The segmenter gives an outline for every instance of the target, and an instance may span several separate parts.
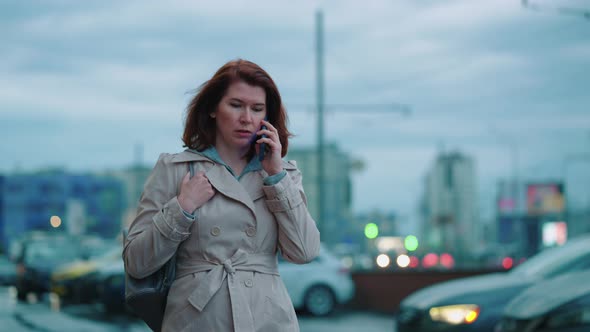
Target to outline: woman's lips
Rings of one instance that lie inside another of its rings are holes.
[[[236,132],[239,137],[249,138],[253,135],[252,134],[250,131],[244,130],[237,130]]]

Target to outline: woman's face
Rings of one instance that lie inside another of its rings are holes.
[[[267,112],[266,107],[266,94],[262,87],[250,85],[242,81],[237,81],[229,86],[226,93],[219,103],[217,109],[212,115],[216,120],[216,133],[215,146],[217,149],[232,150],[237,150],[242,153],[247,152],[250,146],[256,139],[256,132],[261,128],[261,122],[265,117]]]

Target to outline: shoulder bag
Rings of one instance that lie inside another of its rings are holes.
[[[144,278],[138,279],[132,277],[125,271],[125,302],[129,308],[155,332],[160,332],[161,330],[167,299],[168,292],[172,283],[175,279],[176,257],[175,253],[172,258],[168,261],[158,270],[152,274]],[[194,175],[193,163],[189,163],[190,177]]]

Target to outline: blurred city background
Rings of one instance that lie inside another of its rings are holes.
[[[399,301],[408,294],[399,283],[386,284],[400,298],[375,300],[365,286],[368,277],[410,273],[442,273],[441,280],[453,277],[445,272],[476,274],[509,270],[536,254],[590,232],[590,75],[590,4],[586,1],[373,1],[363,4],[357,1],[292,3],[284,1],[158,2],[125,1],[8,1],[0,3],[0,219],[0,280],[3,284],[0,306],[7,314],[0,319],[18,330],[54,331],[53,327],[31,317],[43,317],[74,330],[145,330],[122,306],[121,233],[133,219],[144,182],[161,152],[180,152],[185,106],[195,91],[223,62],[240,57],[251,60],[265,68],[277,82],[290,118],[290,130],[295,133],[286,159],[296,160],[302,172],[309,210],[319,225],[324,249],[338,261],[338,270],[355,282],[351,298],[316,314],[304,304],[300,322],[303,331],[325,331],[357,326],[378,331],[391,329]]]

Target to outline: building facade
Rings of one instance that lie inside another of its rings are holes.
[[[122,223],[122,227],[127,229],[136,216],[138,204],[144,188],[145,183],[153,168],[144,165],[136,164],[125,169],[107,172],[105,175],[115,178],[122,182],[124,188],[125,202]]]
[[[442,153],[438,155],[433,166],[428,172],[425,179],[425,187],[423,200],[421,208],[423,216],[422,234],[429,249],[441,253],[445,252],[451,253],[459,264],[468,260],[468,253],[476,247],[481,237],[477,209],[477,190],[474,160],[456,151],[451,153]]]
[[[343,152],[333,143],[325,147],[324,151],[325,179],[319,179],[317,168],[317,148],[291,148],[285,160],[295,160],[303,175],[303,185],[308,201],[308,210],[317,223],[321,233],[322,241],[329,245],[341,242],[349,241],[348,236],[352,218],[351,213],[352,182],[351,177],[351,159],[349,155]],[[323,185],[324,193],[324,210],[325,220],[320,220],[318,204],[319,185]]]
[[[28,231],[34,230],[66,232],[72,234],[94,234],[104,237],[114,237],[120,230],[121,220],[125,204],[124,187],[121,181],[111,177],[99,176],[87,174],[73,174],[58,170],[22,174],[24,173],[0,176],[0,240],[3,248],[7,248],[11,240]]]

